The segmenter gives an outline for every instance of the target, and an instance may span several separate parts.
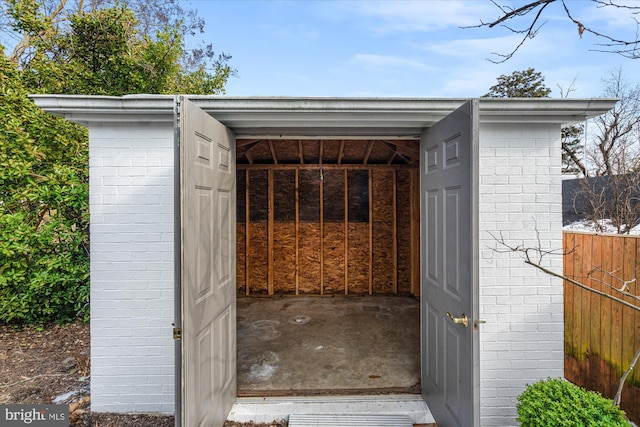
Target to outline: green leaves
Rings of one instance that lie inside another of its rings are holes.
[[[230,57],[224,54],[215,59],[211,47],[187,53],[182,37],[185,31],[200,21],[192,21],[187,27],[179,19],[188,12],[165,2],[132,2],[148,11],[176,12],[176,16],[166,16],[155,20],[146,15],[137,16],[125,5],[106,7],[109,3],[93,2],[90,9],[79,12],[68,8],[65,2],[56,3],[34,0],[2,0],[9,14],[5,19],[22,36],[9,60],[2,54],[0,64],[0,323],[44,323],[53,321],[66,322],[78,317],[89,320],[89,252],[88,141],[86,129],[40,111],[28,98],[28,93],[62,93],[66,94],[119,95],[142,93],[176,93],[209,94],[222,93],[227,80],[234,71],[226,64]],[[157,21],[165,24],[161,26],[151,25]]]
[[[44,323],[54,321],[67,322],[79,317],[88,318],[89,265],[88,260],[88,204],[87,135],[85,129],[42,112],[27,97],[27,89],[23,84],[20,74],[4,56],[0,60],[0,115],[3,119],[0,128],[0,323]]]
[[[527,386],[526,390],[518,397],[518,416],[517,420],[524,427],[628,427],[623,410],[613,405],[611,400],[603,398],[600,394],[586,390],[562,379],[553,379],[549,378]]]

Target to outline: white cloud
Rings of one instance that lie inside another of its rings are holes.
[[[406,68],[421,69],[427,71],[433,71],[433,67],[420,61],[395,56],[371,54],[356,54],[351,58],[350,62],[368,69],[376,69],[376,70],[392,68]]]
[[[275,25],[270,25],[264,24],[258,26],[259,29],[265,31],[274,35],[280,38],[291,39],[300,39],[313,40],[317,39],[321,34],[317,31],[307,29],[302,26],[287,26],[287,27]]]
[[[369,30],[378,34],[419,32],[432,32],[451,27],[471,26],[479,24],[482,17],[495,15],[496,7],[489,2],[450,0],[446,1],[438,0],[428,1],[373,1],[333,2],[329,3],[330,10],[325,10],[326,15],[333,14],[334,19],[338,16],[352,20],[364,21]]]
[[[573,17],[587,26],[599,26],[591,29],[598,30],[607,29],[620,36],[625,36],[628,38],[636,38],[635,30],[637,29],[638,9],[633,10],[624,7],[608,6],[599,6],[592,2],[578,3],[571,2],[567,5]],[[617,0],[617,4],[636,8],[640,6],[636,0],[630,1]]]

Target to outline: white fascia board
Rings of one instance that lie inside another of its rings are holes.
[[[603,98],[578,99],[566,98],[559,99],[553,98],[480,98],[479,106],[480,112],[480,122],[487,123],[553,123],[565,125],[573,124],[605,113],[616,105],[617,99]]]
[[[443,118],[464,103],[468,99],[408,98],[338,98],[306,97],[235,97],[200,95],[187,97],[218,120],[232,129],[239,136],[269,135],[296,136],[379,136],[414,137]],[[71,121],[89,126],[93,123],[118,122],[144,122],[173,121],[175,95],[129,95],[121,97],[68,95],[31,95],[32,100],[43,110],[64,117]],[[480,122],[495,123],[574,123],[603,113],[612,108],[616,101],[612,99],[560,99],[538,98],[506,99],[480,98]]]

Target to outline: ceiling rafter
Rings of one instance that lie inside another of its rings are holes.
[[[260,139],[251,139],[247,140],[241,140],[237,141],[236,145],[236,149],[245,147],[245,146],[257,143],[261,141]]]
[[[391,154],[387,160],[387,165],[391,165],[397,154],[394,149]]]
[[[387,141],[383,141],[388,147],[398,155],[406,159],[410,159],[411,161],[415,161],[419,159],[419,150],[411,148],[406,147],[401,145],[391,144]]]
[[[245,156],[247,159],[249,163],[249,164],[253,164],[254,162],[253,156],[252,155],[248,150],[246,153],[245,151]]]
[[[363,164],[367,164],[368,162],[368,160],[373,149],[375,142],[375,140],[372,140],[368,143],[363,160]]]
[[[278,160],[273,140],[268,140],[268,143],[269,147],[273,160],[274,164],[278,164]]]

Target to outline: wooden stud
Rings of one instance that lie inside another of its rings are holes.
[[[413,295],[419,295],[420,277],[419,251],[419,204],[416,185],[419,179],[419,172],[413,169],[410,173],[410,259],[411,265],[410,269],[411,273],[410,286],[410,293]]]
[[[268,244],[268,293],[270,296],[274,294],[274,252],[273,254],[274,245],[274,175],[272,170],[268,170],[268,230],[267,234]]]
[[[373,171],[369,169],[368,173],[369,183],[369,189],[368,193],[369,199],[369,295],[373,295],[373,247],[372,249],[373,241],[373,194],[372,196],[373,188],[373,178],[372,180]]]
[[[303,145],[301,140],[298,140],[299,159],[301,165],[304,164],[304,160]]]
[[[348,295],[348,267],[349,263],[348,256],[348,248],[349,244],[348,233],[348,218],[349,213],[348,194],[348,172],[345,168],[344,173],[344,237],[344,262],[345,276],[344,289],[345,295]]]
[[[338,160],[337,164],[340,166],[344,155],[344,149],[345,141],[341,139],[340,144],[339,152],[338,156]]]
[[[250,171],[246,169],[245,174],[246,178],[245,197],[245,226],[246,230],[245,245],[245,278],[246,276],[245,285],[245,292],[246,296],[250,296],[250,265],[249,261],[250,237],[250,204],[249,189]]]
[[[323,295],[324,293],[324,179],[322,166],[322,162],[324,145],[324,141],[321,140],[319,144],[319,161],[321,168],[319,172],[320,173],[319,186],[319,191],[320,223],[320,251],[319,255],[320,267],[320,294]]]
[[[296,168],[295,173],[295,295],[299,295],[299,172]]]
[[[397,171],[393,168],[393,293],[397,295],[398,293],[398,253],[397,230]]]
[[[320,196],[319,194],[320,218],[320,251],[319,255],[320,267],[320,294],[323,295],[324,293],[324,203],[323,196],[324,196],[323,173],[321,168],[320,172],[319,189]]]

